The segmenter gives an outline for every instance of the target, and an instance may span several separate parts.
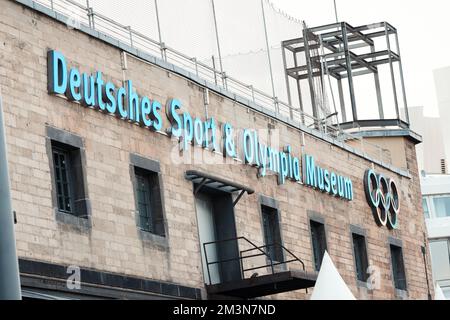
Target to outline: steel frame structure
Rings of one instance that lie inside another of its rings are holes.
[[[319,112],[313,85],[315,78],[326,75],[336,78],[339,95],[339,101],[342,120],[340,124],[342,129],[347,129],[378,126],[387,127],[393,126],[404,128],[409,128],[409,117],[397,29],[390,24],[386,22],[354,27],[345,22],[341,22],[312,28],[304,27],[303,37],[282,42],[282,48],[287,90],[290,106],[292,101],[290,82],[291,77],[296,80],[300,108],[304,112],[301,82],[308,80],[313,116],[318,118]],[[361,120],[358,115],[358,108],[355,97],[355,78],[368,74],[373,74],[377,100],[379,119]],[[392,88],[396,119],[386,119],[380,86],[379,65],[388,64]],[[348,91],[351,107],[352,119],[348,120],[345,103],[343,85],[342,81],[346,79],[348,83]],[[374,40],[385,37],[385,49],[377,51]],[[293,66],[288,66],[286,50],[292,54]],[[402,106],[406,112],[403,119],[399,110]],[[395,73],[394,63],[398,63],[399,69],[399,74]],[[299,63],[299,55],[303,55],[304,64]],[[312,55],[313,50],[320,50],[319,55]],[[398,88],[400,84],[402,105],[399,97]],[[393,36],[395,44],[395,51],[391,43]],[[401,79],[399,84],[396,80],[396,75]]]

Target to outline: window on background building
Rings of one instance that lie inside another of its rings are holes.
[[[282,248],[280,246],[282,243],[280,230],[278,209],[262,205],[261,207],[263,224],[264,232],[265,245],[267,246],[267,250],[270,257],[273,261],[280,262],[284,261],[283,252]]]
[[[447,197],[437,197],[433,198],[434,205],[435,209],[435,214],[437,218],[439,218],[450,217],[450,196],[445,196]]]
[[[443,239],[439,240],[434,240],[430,241],[430,252],[431,256],[432,264],[433,277],[435,281],[446,281],[450,280],[450,252],[449,239]]]
[[[425,198],[423,198],[422,202],[424,214],[426,219],[430,219],[430,215],[427,199]]]
[[[443,288],[441,287],[442,290],[446,299],[449,300],[450,300],[450,287],[445,287]]]
[[[406,277],[404,265],[403,255],[402,248],[391,244],[390,246],[391,256],[391,260],[393,276],[395,287],[397,289],[406,291],[407,289]]]
[[[323,257],[325,252],[327,248],[326,239],[325,228],[324,224],[311,220],[310,223],[312,243],[314,257],[315,271],[319,271],[321,266]]]
[[[161,198],[161,193],[159,179],[159,174],[154,172],[135,167],[134,171],[135,175],[135,189],[137,212],[138,213],[137,218],[138,227],[142,230],[160,236],[165,236],[163,212]]]
[[[57,202],[58,210],[63,213],[74,215],[83,218],[87,218],[87,213],[85,189],[83,179],[83,175],[80,150],[81,149],[58,142],[51,141],[54,173]]]
[[[368,258],[367,253],[366,242],[365,237],[359,234],[352,234],[355,263],[357,278],[359,281],[366,282],[368,278],[368,272],[367,274],[368,266]]]

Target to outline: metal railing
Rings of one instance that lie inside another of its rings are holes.
[[[72,0],[33,0],[33,1],[67,17],[68,27],[78,28],[82,25],[103,33],[132,47],[154,56],[158,56],[166,62],[171,63],[188,71],[207,81],[225,89],[260,106],[264,110],[270,111],[278,117],[291,120],[296,123],[301,124],[330,136],[342,142],[359,140],[359,143],[351,145],[361,146],[361,151],[380,158],[384,163],[391,163],[390,155],[386,150],[374,144],[369,143],[361,137],[344,132],[338,125],[330,124],[328,120],[318,119],[285,102],[262,91],[249,84],[244,83],[230,76],[226,72],[217,70],[216,65],[212,56],[213,68],[193,57],[188,56],[168,46],[164,42],[154,40],[128,26],[123,25],[95,11],[89,4],[89,0],[84,5]],[[367,150],[376,150],[371,153]]]
[[[246,272],[270,268],[271,274],[276,274],[275,266],[285,266],[291,263],[297,262],[302,265],[302,270],[306,271],[305,265],[303,261],[299,259],[296,255],[282,245],[277,243],[262,246],[258,246],[254,243],[245,237],[238,237],[229,239],[203,243],[203,249],[205,260],[208,276],[209,284],[213,284],[212,281],[210,266],[215,265],[219,265],[230,262],[239,261],[241,274],[241,279],[246,279],[245,274]],[[213,261],[209,261],[207,247],[212,245],[217,246],[217,245],[232,242],[236,242],[236,245],[239,246],[239,241],[241,240],[250,245],[251,249],[241,250],[239,252],[239,256]],[[270,262],[264,265],[259,265],[255,267],[245,268],[243,262],[247,259],[257,258],[262,256],[263,256]],[[282,250],[281,253],[283,261],[277,261],[269,254],[269,248],[278,248]],[[285,252],[292,258],[285,261]],[[254,254],[244,255],[255,251],[259,252]]]

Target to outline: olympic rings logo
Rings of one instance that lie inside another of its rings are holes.
[[[382,174],[377,174],[372,170],[367,170],[365,174],[364,185],[366,197],[368,202],[372,209],[376,222],[380,227],[387,226],[390,230],[397,229],[399,226],[398,217],[400,209],[400,204],[398,190],[397,186],[394,180],[385,178]]]

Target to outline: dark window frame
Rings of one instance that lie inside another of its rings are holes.
[[[258,208],[260,216],[262,234],[265,247],[268,246],[266,234],[266,230],[264,220],[264,216],[263,207],[264,207],[276,213],[276,226],[279,228],[277,233],[279,238],[278,244],[283,246],[283,237],[281,225],[281,213],[279,209],[278,201],[274,199],[261,195],[260,195],[258,203]],[[272,247],[274,251],[278,248],[280,252],[273,251],[273,254],[270,250],[270,247],[267,247],[268,253],[271,257],[274,263],[279,262],[285,262],[285,255],[284,251],[281,247]],[[286,268],[285,264],[278,266],[283,269]],[[267,263],[270,264],[270,260],[268,256],[266,259]],[[277,261],[278,258],[282,261]]]
[[[72,184],[73,182],[73,172],[71,155],[69,150],[62,146],[56,145],[52,140],[52,154],[54,162],[53,164],[54,166],[56,190],[58,209],[59,211],[64,213],[76,215],[74,203],[75,196]]]
[[[139,168],[135,166],[136,190],[137,198],[136,200],[138,204],[137,206],[138,216],[139,221],[138,226],[144,231],[152,233],[154,228],[153,221],[152,217],[153,217],[152,199],[151,182],[150,183],[151,177],[145,172],[144,172]]]
[[[389,251],[390,257],[391,273],[393,286],[396,291],[402,293],[408,291],[408,280],[406,271],[406,267],[404,258],[403,247],[402,241],[391,237],[389,237],[388,242]],[[402,277],[404,282],[403,284],[399,284],[397,276],[398,271],[396,266],[394,266],[394,260],[393,249],[399,251],[400,255],[400,264],[401,262],[400,271],[403,273]]]
[[[85,232],[89,231],[92,227],[91,216],[91,209],[88,188],[86,171],[87,171],[85,150],[82,138],[72,133],[49,126],[46,126],[46,147],[50,170],[51,184],[52,204],[55,212],[56,220],[61,223],[68,224],[73,226],[80,231]],[[55,149],[69,157],[66,160],[70,167],[68,174],[73,189],[69,192],[72,196],[71,203],[71,210],[67,210],[61,209],[58,198],[58,186],[54,155]]]
[[[164,248],[168,248],[168,232],[164,201],[164,191],[162,177],[159,162],[145,158],[136,154],[130,154],[130,172],[133,190],[136,216],[136,223],[141,239],[146,242],[150,242]],[[148,205],[152,206],[151,211],[151,217],[152,223],[148,223],[153,227],[149,228],[143,228],[141,222],[141,214],[139,209],[138,176],[142,177],[148,181],[149,187],[149,198],[147,199]],[[154,206],[156,206],[156,212]]]
[[[352,247],[352,253],[354,260],[354,265],[356,278],[358,286],[367,287],[367,282],[369,275],[367,272],[369,265],[369,254],[368,249],[367,238],[365,230],[359,227],[355,226],[351,226],[350,229],[351,233],[350,236]],[[360,252],[356,252],[360,247],[361,244],[364,251]],[[358,240],[358,247],[355,246],[355,240]]]
[[[328,250],[327,237],[327,232],[324,218],[319,217],[314,214],[309,216],[309,222],[308,226],[310,231],[311,246],[312,252],[312,260],[315,271],[319,271],[323,260],[324,253]],[[313,232],[313,224],[315,227],[319,227],[319,224],[322,229],[322,236],[319,240],[320,244],[324,248],[317,248],[315,244],[317,243],[315,240],[315,235]],[[324,252],[318,256],[317,253],[318,249],[319,250]]]

